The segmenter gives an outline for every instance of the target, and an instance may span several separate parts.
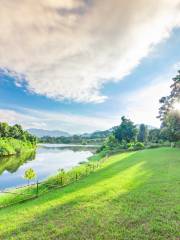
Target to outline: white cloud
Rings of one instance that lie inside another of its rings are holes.
[[[16,110],[4,109],[0,109],[0,122],[7,122],[10,124],[21,124],[25,128],[38,128],[54,130],[58,129],[72,133],[77,133],[92,132],[98,130],[105,130],[117,125],[120,123],[120,117],[124,115],[129,118],[137,124],[140,123],[144,123],[153,126],[159,127],[160,123],[159,119],[155,118],[158,114],[159,104],[159,99],[163,96],[169,95],[170,90],[170,86],[172,83],[172,77],[176,75],[178,70],[180,66],[180,63],[170,66],[167,72],[163,73],[155,78],[150,80],[150,84],[143,87],[135,91],[132,91],[127,94],[122,95],[115,100],[116,105],[121,107],[118,110],[118,106],[115,113],[112,113],[111,109],[107,109],[104,113],[100,111],[101,115],[100,117],[85,116],[78,114],[74,114],[58,112],[37,110],[35,109],[21,108],[21,107]],[[180,106],[176,106],[177,108]]]
[[[42,128],[46,127],[46,124],[41,120],[36,118],[35,116],[18,112],[18,111],[7,109],[0,109],[0,121],[2,122],[6,122],[12,125],[17,124],[23,124],[21,125],[25,128],[33,127],[34,128]]]
[[[143,57],[147,56],[154,46],[162,40],[167,38],[174,27],[180,26],[180,0],[138,0],[134,1],[120,0],[89,1],[81,0],[23,0],[2,0],[0,11],[0,67],[7,68],[21,75],[25,76],[28,89],[33,92],[57,99],[69,99],[81,102],[101,102],[105,100],[107,96],[102,96],[100,92],[101,86],[109,81],[117,81],[122,79],[126,75],[130,73],[133,68],[137,66]],[[17,80],[18,87],[23,82],[20,76]]]
[[[6,109],[0,109],[0,116],[1,122],[7,122],[12,125],[17,123],[22,125],[25,128],[37,128],[55,130],[61,130],[66,131],[70,133],[77,133],[92,132],[96,130],[105,130],[110,128],[118,123],[118,118],[108,118],[92,117],[77,115],[61,113],[56,113],[45,111],[40,111],[32,109],[21,109],[22,114],[18,111]]]

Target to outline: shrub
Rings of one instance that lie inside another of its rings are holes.
[[[180,148],[180,141],[179,141],[175,143],[175,147],[176,147]]]
[[[128,149],[129,151],[133,151],[134,150],[134,146],[132,145],[128,147]]]
[[[141,142],[136,142],[134,146],[134,150],[139,150],[144,149],[144,144]]]

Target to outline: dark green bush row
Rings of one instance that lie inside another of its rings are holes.
[[[172,145],[168,142],[156,143],[147,143],[145,144],[141,142],[131,142],[133,143],[115,144],[110,146],[108,145],[104,145],[99,148],[96,153],[96,154],[89,158],[90,161],[97,161],[101,159],[106,156],[118,153],[131,151],[135,151],[145,149],[157,148],[162,147],[168,147]],[[176,147],[180,146],[180,142],[175,144]]]

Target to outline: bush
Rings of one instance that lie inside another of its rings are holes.
[[[171,146],[170,142],[166,141],[167,142],[157,143],[151,143],[153,142],[147,143],[149,144],[145,147],[148,149],[154,148],[165,147],[170,147]]]
[[[144,149],[145,146],[144,145],[142,142],[136,142],[134,145],[134,150],[139,150]]]
[[[180,141],[179,141],[175,143],[175,147],[176,147],[180,148]]]
[[[134,150],[134,146],[132,145],[128,147],[128,149],[129,151],[133,151]]]

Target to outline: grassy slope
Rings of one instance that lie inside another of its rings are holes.
[[[178,201],[180,198],[180,149],[161,148],[161,149],[144,150],[136,153],[125,153],[111,157],[104,165],[101,169],[86,178],[63,189],[56,190],[37,199],[26,203],[9,208],[0,211],[0,239],[49,239],[59,239],[63,240],[84,239],[92,240],[97,239],[105,239],[109,240],[114,239],[132,240],[174,239],[179,239],[178,231],[180,226],[180,206]]]

